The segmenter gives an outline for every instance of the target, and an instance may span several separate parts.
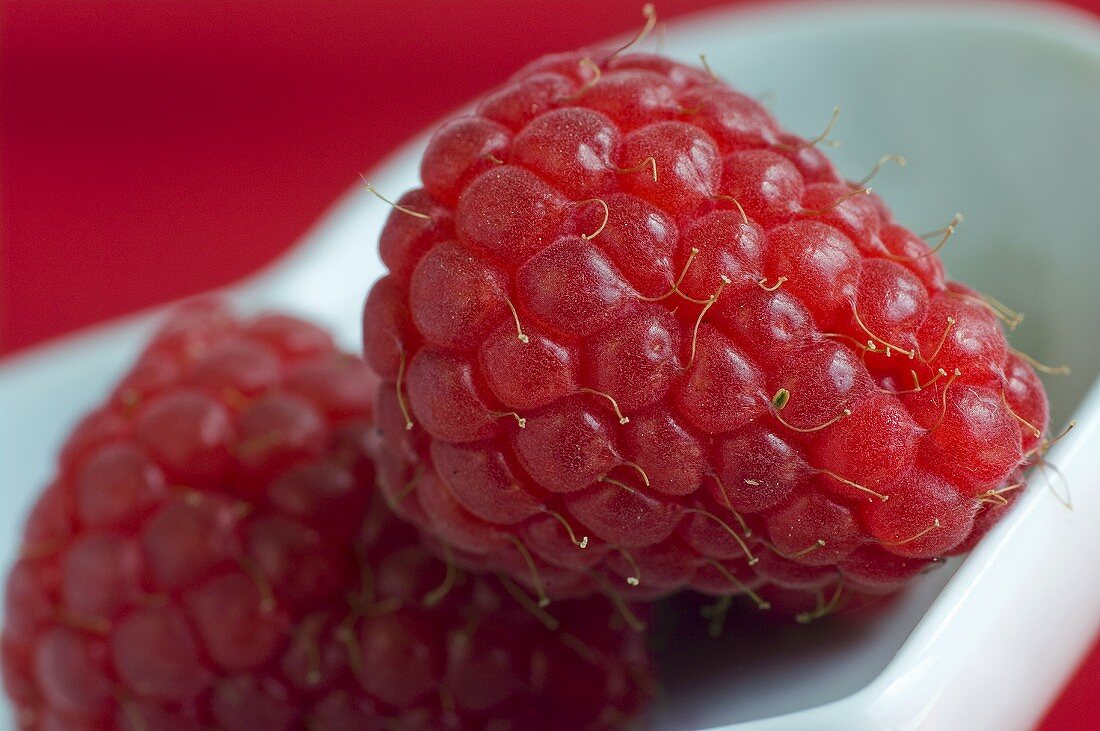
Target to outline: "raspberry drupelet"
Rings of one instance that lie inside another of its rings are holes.
[[[57,476],[35,505],[25,529],[23,550],[7,581],[1,649],[4,685],[22,729],[234,730],[347,731],[354,729],[611,728],[640,711],[649,694],[649,660],[642,636],[627,628],[623,616],[604,598],[556,604],[551,615],[518,602],[508,584],[459,572],[427,551],[414,529],[392,516],[374,489],[374,467],[369,454],[375,379],[360,359],[338,352],[328,334],[305,322],[275,314],[240,321],[212,302],[186,306],[164,327],[103,407],[91,413],[72,433],[60,458]]]
[[[1047,401],[1035,372],[1005,341],[1000,304],[946,278],[937,249],[895,221],[885,203],[863,185],[844,180],[812,141],[786,133],[760,104],[700,70],[653,55],[585,51],[548,56],[523,69],[479,104],[475,112],[447,123],[432,138],[421,162],[422,187],[401,196],[380,237],[381,256],[389,271],[369,292],[363,320],[367,361],[384,380],[377,395],[384,450],[380,481],[395,510],[451,545],[471,564],[509,571],[536,590],[566,596],[603,588],[646,599],[689,587],[716,594],[742,593],[763,582],[814,591],[842,582],[847,590],[880,593],[895,589],[936,559],[971,545],[992,523],[982,517],[1020,487],[1021,471],[1045,446]],[[958,220],[930,238],[941,246]]]

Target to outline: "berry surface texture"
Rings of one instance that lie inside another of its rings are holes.
[[[508,579],[468,575],[430,552],[415,529],[394,517],[375,490],[370,449],[375,380],[361,359],[338,352],[327,332],[278,313],[238,320],[216,303],[189,304],[167,323],[104,405],[78,424],[60,455],[55,481],[42,493],[27,522],[21,554],[7,580],[1,646],[4,685],[19,729],[40,731],[200,731],[348,731],[366,729],[620,729],[649,699],[651,665],[642,636],[627,624],[634,614],[602,597],[558,603],[544,612]]]
[[[420,169],[422,186],[397,198],[379,242],[387,273],[368,293],[364,319],[365,359],[382,380],[377,392],[379,485],[395,511],[441,541],[460,565],[508,573],[541,598],[579,597],[599,591],[648,600],[689,588],[718,596],[747,595],[765,608],[769,591],[799,591],[818,598],[816,612],[843,596],[888,594],[945,557],[969,549],[1022,492],[1022,470],[1042,453],[1048,418],[1046,397],[1028,358],[1008,347],[1003,328],[1014,316],[993,299],[946,278],[938,251],[958,222],[922,238],[901,225],[867,183],[844,180],[822,152],[828,133],[806,140],[786,132],[759,102],[730,88],[708,71],[652,55],[588,50],[545,57],[525,67],[468,114],[442,125],[427,146]]]

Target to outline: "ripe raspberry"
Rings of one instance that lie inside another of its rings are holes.
[[[20,729],[186,729],[545,728],[559,719],[568,728],[606,728],[642,709],[649,661],[640,635],[625,628],[623,618],[604,600],[564,603],[548,615],[528,612],[495,581],[457,573],[416,542],[415,530],[394,519],[373,493],[374,468],[367,455],[375,380],[361,360],[338,353],[327,333],[280,314],[237,321],[215,304],[192,304],[167,324],[106,403],[77,426],[61,456],[57,478],[36,504],[26,526],[23,552],[8,577],[1,648],[4,688],[15,705]],[[557,632],[544,628],[538,617],[561,626]]]
[[[815,145],[785,132],[762,106],[703,72],[656,56],[586,51],[549,56],[524,68],[469,115],[444,124],[429,144],[420,167],[423,187],[401,197],[382,234],[381,256],[390,272],[371,289],[363,317],[367,361],[384,378],[377,407],[387,455],[380,482],[397,511],[457,548],[468,563],[509,571],[534,587],[569,596],[606,584],[638,597],[656,597],[688,586],[725,595],[763,582],[816,589],[836,581],[877,592],[894,588],[935,559],[972,542],[984,515],[1042,447],[1048,406],[1032,368],[1004,343],[999,305],[946,278],[936,250],[896,222],[880,198],[841,177]]]

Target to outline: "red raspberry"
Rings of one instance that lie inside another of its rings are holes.
[[[368,456],[375,380],[361,360],[338,353],[326,332],[281,314],[237,321],[216,305],[201,303],[185,308],[165,326],[107,402],[75,430],[62,453],[57,478],[36,504],[25,528],[23,552],[8,577],[1,648],[4,687],[15,706],[20,729],[329,729],[609,728],[640,711],[647,696],[649,662],[642,640],[606,600],[561,603],[551,617],[538,608],[524,609],[495,578],[474,578],[434,558],[373,494],[374,468]]]
[[[382,234],[382,256],[391,271],[372,288],[365,307],[366,359],[382,378],[378,406],[387,459],[379,481],[398,511],[459,550],[469,563],[501,570],[565,596],[604,584],[646,598],[692,586],[711,593],[738,593],[765,579],[783,586],[846,584],[876,591],[894,588],[935,559],[972,542],[982,518],[1039,450],[1047,424],[1047,402],[1034,371],[1004,343],[999,307],[963,286],[946,282],[936,250],[898,224],[880,199],[840,176],[815,144],[784,132],[761,105],[705,73],[656,56],[579,52],[536,60],[481,103],[475,113],[446,124],[431,140],[421,164],[423,188],[404,195]]]

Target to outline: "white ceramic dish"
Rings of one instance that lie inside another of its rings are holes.
[[[937,229],[958,209],[968,218],[944,254],[952,274],[1009,301],[1029,315],[1013,342],[1036,357],[1073,363],[1074,375],[1050,383],[1055,426],[1077,413],[1079,429],[1048,456],[1061,466],[1074,490],[1074,510],[1067,511],[1039,484],[971,556],[954,568],[929,575],[894,608],[860,632],[810,633],[780,649],[746,637],[741,647],[676,688],[664,725],[749,729],[1026,728],[1035,723],[1100,626],[1100,552],[1093,541],[1100,514],[1095,478],[1100,468],[1100,387],[1092,387],[1100,368],[1097,338],[1100,208],[1095,197],[1100,189],[1100,27],[1091,18],[1065,10],[1014,5],[798,5],[714,12],[670,26],[665,51],[688,61],[704,50],[715,71],[746,91],[774,93],[776,113],[789,128],[808,135],[818,131],[837,102],[845,110],[834,135],[846,143],[833,157],[851,177],[858,177],[884,152],[904,152],[908,168],[884,170],[875,183],[903,221],[918,229]],[[78,415],[101,399],[158,320],[155,312],[89,331],[0,363],[0,565],[6,569],[15,555],[19,526],[36,492],[49,477],[53,454]],[[291,255],[228,292],[244,311],[277,306],[331,325],[349,348],[358,346],[358,315],[366,284],[382,271],[372,244],[389,210],[359,190],[348,194]],[[421,137],[370,174],[378,188],[396,193],[415,184]]]

